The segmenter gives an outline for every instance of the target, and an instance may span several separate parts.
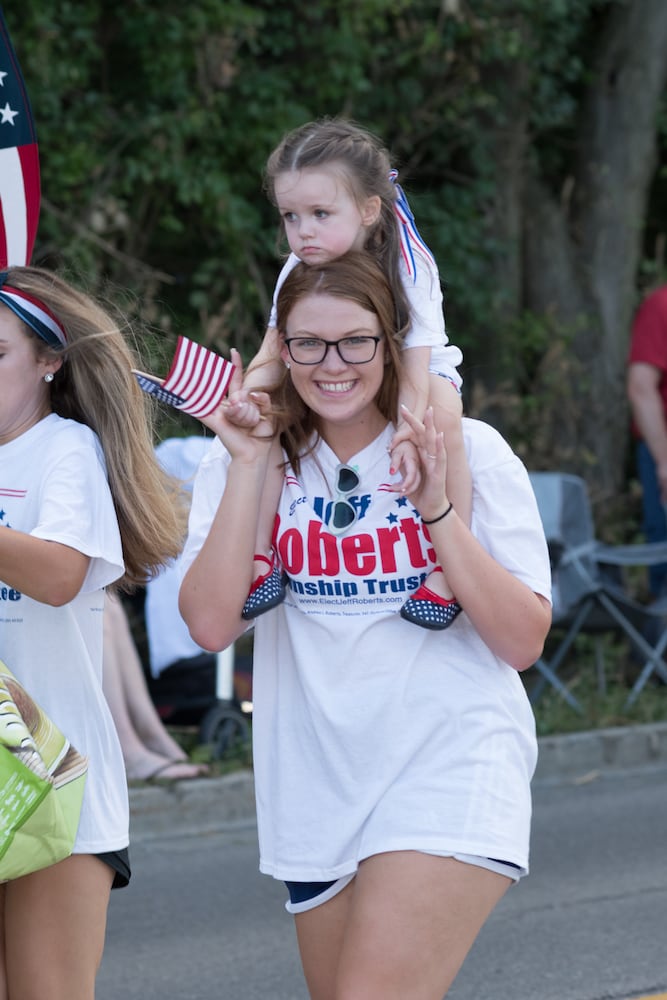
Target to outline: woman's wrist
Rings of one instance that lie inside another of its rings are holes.
[[[445,509],[441,513],[433,518],[429,519],[422,518],[422,524],[429,526],[443,520],[451,513],[453,509],[453,505],[451,501],[445,504]]]

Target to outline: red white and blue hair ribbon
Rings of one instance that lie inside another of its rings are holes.
[[[398,223],[400,239],[401,252],[408,274],[415,283],[417,273],[416,269],[415,252],[421,254],[430,267],[437,268],[433,255],[417,229],[414,217],[404,192],[397,182],[398,171],[393,169],[389,172],[389,179],[394,183],[397,197],[394,203],[394,209]]]
[[[8,272],[3,270],[0,274],[0,302],[6,306],[27,325],[44,341],[51,347],[60,348],[67,346],[67,340],[64,328],[54,315],[40,300],[25,292],[6,284]]]
[[[37,229],[41,202],[39,159],[36,132],[30,104],[19,64],[11,42],[3,14],[0,7],[0,270],[10,265],[27,265],[30,261]]]
[[[158,399],[199,419],[208,416],[218,407],[229,387],[229,383],[235,369],[234,365],[208,349],[184,337],[179,336],[176,350],[169,373],[163,382],[143,372],[133,371],[142,390]]]

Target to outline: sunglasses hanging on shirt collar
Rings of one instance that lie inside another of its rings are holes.
[[[335,535],[340,535],[347,531],[358,519],[358,511],[346,497],[358,490],[361,480],[355,468],[345,464],[339,464],[335,470],[336,482],[335,488],[337,494],[332,504],[328,530]]]

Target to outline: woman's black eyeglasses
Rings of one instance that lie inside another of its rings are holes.
[[[341,463],[336,469],[336,487],[337,496],[332,505],[331,514],[328,529],[333,534],[338,535],[343,533],[356,522],[358,515],[357,509],[346,498],[360,486],[360,478],[356,470],[350,466]]]
[[[339,356],[344,363],[352,365],[368,363],[373,360],[376,354],[378,344],[382,338],[377,336],[354,336],[335,341],[330,341],[319,338],[309,338],[303,337],[289,338],[284,341],[287,347],[291,358],[295,363],[303,365],[315,365],[321,363],[325,359],[327,352],[331,347],[335,347]]]

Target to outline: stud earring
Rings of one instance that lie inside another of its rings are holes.
[[[45,383],[51,383],[54,379],[54,374],[50,372],[48,372],[44,375],[43,379]]]
[[[286,367],[288,370],[292,367],[291,366],[289,362],[285,362]]]

